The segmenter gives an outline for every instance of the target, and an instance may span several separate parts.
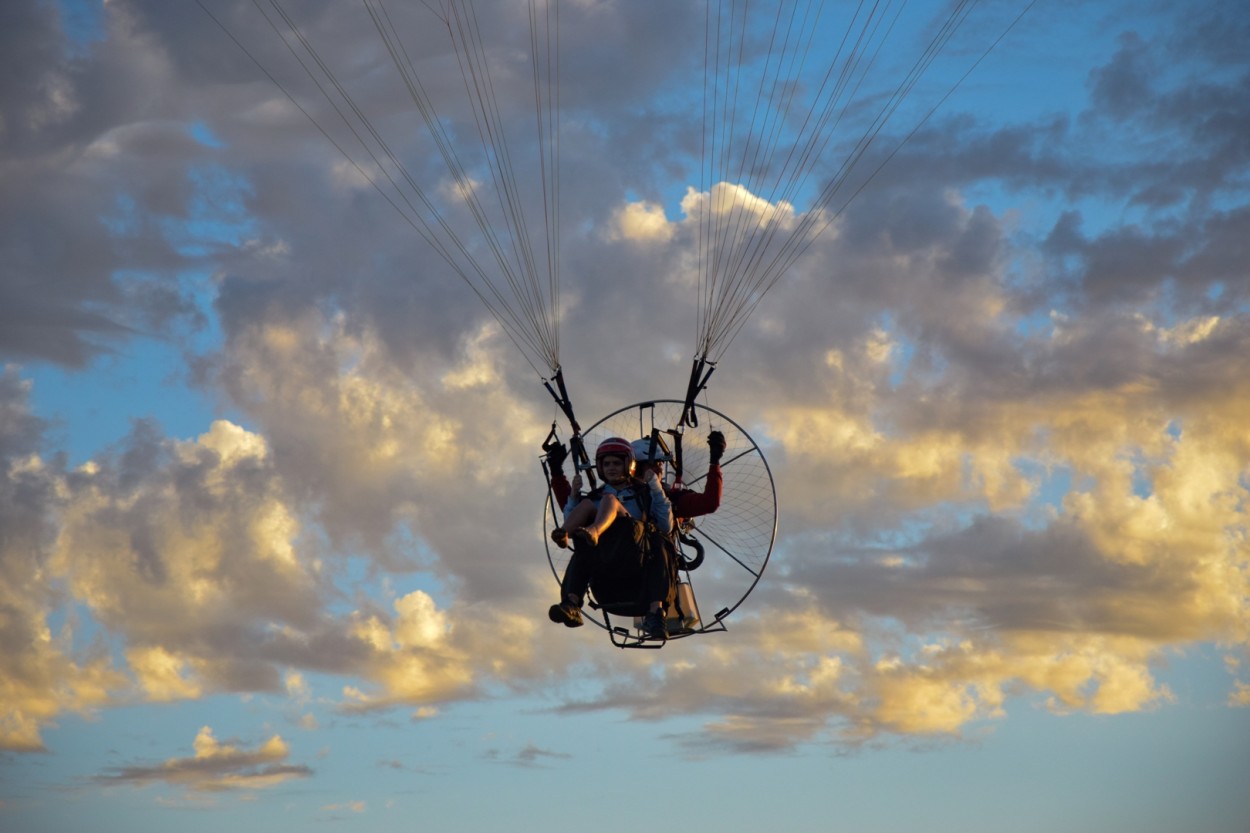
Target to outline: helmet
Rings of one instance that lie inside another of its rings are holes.
[[[595,457],[596,463],[600,476],[603,476],[600,464],[601,460],[604,456],[617,456],[623,458],[626,463],[627,472],[632,475],[635,467],[635,458],[634,449],[628,441],[619,437],[612,437],[601,442],[597,448]]]
[[[653,456],[651,452],[652,444],[651,438],[643,438],[634,441],[631,445],[635,459],[640,462],[661,462],[668,463],[672,462],[672,457],[662,444],[656,442]]]
[[[607,455],[613,455],[623,457],[629,463],[635,462],[635,455],[633,446],[627,441],[619,437],[612,437],[601,442],[596,451],[596,461]]]

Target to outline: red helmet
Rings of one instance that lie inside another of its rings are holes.
[[[603,456],[614,456],[621,457],[625,461],[628,474],[632,475],[635,468],[635,457],[631,442],[619,437],[612,437],[601,442],[597,448],[595,458],[600,477],[604,477],[600,464]]]

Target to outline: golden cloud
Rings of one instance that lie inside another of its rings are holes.
[[[192,792],[215,792],[269,788],[293,779],[308,777],[313,773],[307,766],[286,763],[290,754],[289,747],[280,736],[274,735],[251,750],[217,740],[210,726],[203,726],[193,741],[194,755],[187,758],[172,758],[158,764],[136,765],[112,769],[96,777],[96,782],[108,785],[127,784],[137,786],[159,783],[181,786]]]

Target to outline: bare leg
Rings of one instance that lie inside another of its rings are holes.
[[[583,499],[570,511],[563,524],[553,529],[551,535],[552,539],[562,548],[567,547],[569,532],[589,524],[595,519],[597,512],[594,502],[588,499]]]
[[[569,513],[563,525],[564,530],[570,531],[589,524],[596,518],[597,509],[593,501],[584,498]]]
[[[582,536],[592,545],[597,544],[599,538],[612,524],[619,516],[628,514],[624,507],[614,495],[607,494],[602,497],[593,521],[580,527],[574,527],[573,535]],[[566,525],[571,526],[572,512]],[[581,504],[574,510],[581,509]]]
[[[593,527],[597,537],[609,528],[616,518],[623,514],[628,514],[624,507],[615,495],[603,495],[595,517]]]

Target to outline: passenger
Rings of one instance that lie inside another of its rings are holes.
[[[552,538],[559,547],[567,547],[571,537],[575,545],[561,585],[561,602],[550,607],[549,619],[573,628],[582,625],[581,608],[595,568],[624,545],[637,550],[646,545],[647,530],[643,523],[644,517],[660,535],[668,536],[674,526],[671,504],[655,472],[650,470],[643,480],[634,477],[635,461],[631,444],[622,438],[611,438],[601,443],[596,452],[596,469],[604,484],[579,501],[575,496],[581,487],[581,475],[577,474],[567,492],[564,523],[552,531]],[[663,610],[667,587],[667,570],[653,565],[658,559],[651,558],[644,568],[645,598],[652,599],[642,625],[646,635],[662,638],[666,635]]]

